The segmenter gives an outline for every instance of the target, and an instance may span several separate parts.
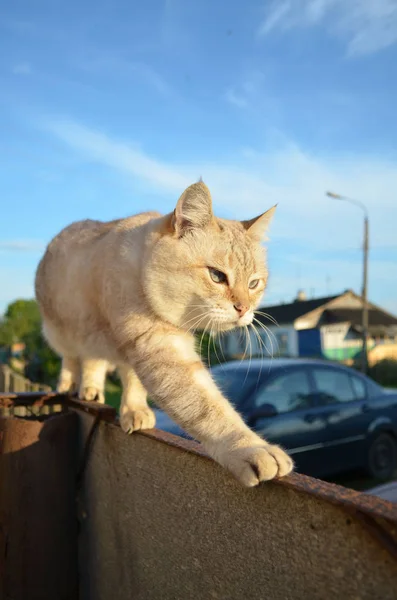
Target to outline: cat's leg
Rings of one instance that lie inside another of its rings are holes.
[[[207,452],[219,463],[234,474],[237,479],[246,486],[253,486],[262,481],[284,476],[292,471],[293,463],[290,457],[277,445],[270,444],[250,429],[219,390],[195,350],[193,337],[174,331],[165,331],[164,324],[157,332],[153,326],[148,333],[141,335],[131,344],[123,340],[123,351],[150,395],[173,419],[191,435],[202,443]]]
[[[145,429],[152,429],[155,425],[155,417],[154,413],[149,407],[147,403],[147,393],[133,369],[127,365],[120,365],[118,369],[121,379],[123,388],[120,412],[120,422],[122,429],[128,433],[138,430]]]
[[[78,358],[63,356],[60,374],[58,379],[57,388],[57,393],[67,393],[72,394],[78,391],[80,375],[80,362]]]
[[[108,367],[108,363],[106,360],[96,359],[83,359],[81,362],[81,377],[79,393],[79,398],[82,400],[91,401],[96,400],[101,403],[105,403],[105,395],[104,395],[106,376]]]

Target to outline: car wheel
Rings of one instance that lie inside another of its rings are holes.
[[[389,433],[381,433],[374,438],[370,446],[368,456],[368,470],[371,476],[380,480],[386,480],[391,479],[397,469],[397,443],[395,438]]]

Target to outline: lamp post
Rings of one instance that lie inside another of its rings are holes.
[[[368,267],[369,235],[369,225],[368,212],[366,206],[360,201],[328,191],[327,190],[326,195],[331,198],[348,202],[357,206],[364,212],[364,229],[363,252],[363,272],[362,295],[362,342],[363,340],[362,350],[361,371],[366,374],[367,368],[367,349],[368,327],[368,310],[367,289]]]

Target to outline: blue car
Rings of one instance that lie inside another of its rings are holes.
[[[392,477],[397,468],[397,392],[383,388],[370,379],[347,367],[319,360],[289,359],[271,359],[227,363],[211,368],[213,377],[227,398],[233,403],[248,425],[268,440],[285,448],[294,459],[297,471],[317,477],[324,477],[354,469],[365,468],[375,479],[386,480]],[[157,410],[157,427],[184,437],[190,437],[163,412]]]

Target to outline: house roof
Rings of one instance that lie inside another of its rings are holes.
[[[314,299],[304,300],[296,300],[291,303],[264,307],[261,312],[266,313],[280,324],[292,323],[300,317],[318,308],[339,297],[341,294],[329,296]],[[269,320],[262,315],[259,314],[255,316],[264,323],[269,324]]]
[[[327,309],[324,311],[324,315],[330,323],[335,322],[349,322],[354,327],[361,328],[362,324],[362,309],[336,308],[334,309]],[[397,318],[387,313],[380,309],[370,308],[368,311],[369,328],[382,326],[386,327],[397,326]]]
[[[321,319],[321,323],[334,323],[349,322],[351,326],[360,331],[362,327],[362,312],[361,308],[350,308],[344,307],[326,308],[327,304],[347,293],[353,293],[348,290],[341,294],[306,300],[301,300],[297,299],[291,303],[265,307],[257,313],[256,318],[269,326],[269,321],[275,320],[279,324],[291,324],[301,317],[324,306],[324,311]],[[397,317],[386,312],[369,302],[369,330],[374,333],[390,327],[397,327]],[[269,318],[263,315],[267,314]]]

